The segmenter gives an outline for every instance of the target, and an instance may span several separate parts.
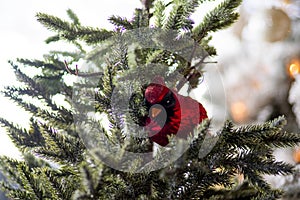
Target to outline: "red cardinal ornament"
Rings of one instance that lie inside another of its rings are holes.
[[[173,134],[181,138],[185,138],[192,132],[196,125],[200,123],[202,120],[207,118],[207,114],[205,109],[202,104],[193,99],[192,98],[180,95],[177,91],[167,88],[162,77],[156,77],[152,84],[148,85],[145,91],[145,98],[147,107],[149,111],[149,115],[146,121],[146,129],[148,130],[150,139],[154,142],[162,146],[165,146],[169,143],[168,136]]]

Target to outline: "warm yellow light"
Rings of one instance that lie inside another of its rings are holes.
[[[245,122],[248,117],[248,109],[246,105],[243,101],[240,101],[232,103],[231,108],[231,112],[233,119],[237,122]]]
[[[294,59],[289,63],[288,68],[289,75],[293,78],[296,77],[294,76],[300,73],[300,60],[296,59]]]
[[[295,162],[296,163],[298,163],[296,164],[300,163],[300,149],[298,148],[294,150],[293,154],[293,158]]]
[[[290,73],[294,75],[299,73],[300,70],[298,65],[297,65],[293,63],[294,64],[291,64],[289,69]]]

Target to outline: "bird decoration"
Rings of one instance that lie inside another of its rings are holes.
[[[149,113],[148,117],[146,119],[146,129],[148,133],[150,140],[162,146],[168,145],[169,141],[168,136],[172,135],[176,135],[176,137],[185,138],[192,132],[196,125],[197,125],[207,118],[207,113],[205,109],[202,104],[195,100],[190,97],[181,95],[174,89],[171,89],[166,86],[163,77],[155,77],[154,81],[147,86],[144,93],[146,105]]]

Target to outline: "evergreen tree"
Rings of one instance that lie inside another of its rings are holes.
[[[153,143],[146,137],[135,137],[146,134],[138,128],[130,126],[133,122],[138,125],[143,124],[148,111],[145,105],[143,93],[150,81],[136,72],[142,71],[152,78],[159,74],[166,78],[167,85],[179,89],[186,85],[190,86],[188,92],[199,84],[205,58],[216,55],[216,50],[208,44],[211,39],[209,33],[228,27],[239,17],[235,10],[240,4],[242,0],[226,0],[206,15],[201,23],[195,25],[190,16],[205,0],[176,0],[166,3],[160,0],[144,0],[142,8],[135,10],[133,18],[129,19],[114,15],[109,19],[115,26],[115,30],[109,30],[82,26],[75,13],[68,9],[69,22],[47,14],[37,13],[37,20],[56,34],[45,41],[49,43],[64,40],[77,46],[77,52],[53,51],[46,55],[43,60],[19,59],[15,62],[10,62],[19,80],[25,85],[21,87],[6,87],[3,93],[32,114],[29,131],[1,117],[0,122],[6,127],[12,140],[23,154],[24,160],[20,161],[1,156],[1,167],[9,181],[1,185],[11,199],[275,199],[280,197],[283,192],[271,188],[263,178],[263,174],[292,174],[293,166],[276,160],[272,154],[274,147],[284,147],[296,145],[300,141],[300,137],[296,134],[285,132],[284,127],[286,120],[282,116],[262,124],[236,127],[229,120],[224,124],[223,128],[209,137],[211,120],[205,120],[195,128],[188,140],[175,140],[170,137],[170,145],[166,148],[161,147],[154,154]],[[40,68],[42,73],[31,77],[23,69],[27,67]],[[58,94],[63,96],[65,103],[72,107],[64,106],[52,99]],[[70,67],[82,60],[86,61],[87,69]],[[69,76],[76,76],[79,80],[71,86],[66,82]],[[149,156],[145,159],[141,156],[131,158],[126,152],[140,153]],[[128,95],[130,90],[128,108],[122,107],[122,99]],[[88,119],[88,112],[100,113],[101,121],[94,115]],[[244,177],[243,183],[238,183],[237,177]],[[108,119],[109,127],[105,127],[104,119]],[[134,76],[138,82],[130,83]],[[91,47],[95,50],[90,52],[86,50]],[[139,44],[135,46],[131,47],[131,42]],[[201,45],[203,49],[196,49],[197,45]],[[130,110],[123,114],[124,109]],[[192,38],[192,42],[186,38]]]

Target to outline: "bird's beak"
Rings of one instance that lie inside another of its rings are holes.
[[[154,107],[152,108],[151,109],[150,113],[152,118],[154,118],[160,114],[162,110],[163,109],[159,108]]]

